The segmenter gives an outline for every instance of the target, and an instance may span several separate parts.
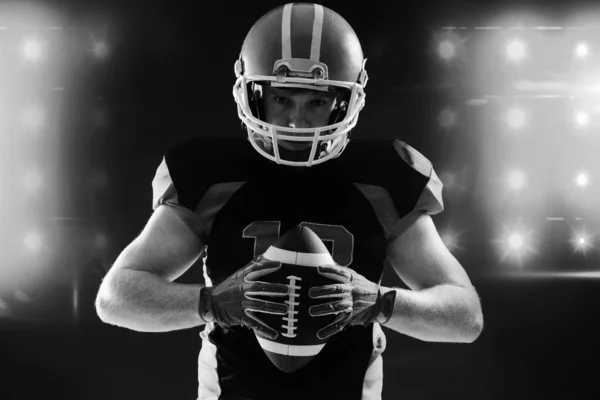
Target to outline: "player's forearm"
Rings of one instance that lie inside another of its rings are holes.
[[[108,274],[102,283],[96,301],[96,307],[98,315],[103,322],[141,332],[162,332],[192,328],[206,323],[200,317],[198,311],[199,292],[202,285],[188,285],[169,282],[148,272],[121,269],[117,272]]]
[[[419,291],[414,291],[397,288],[383,288],[384,291],[393,290],[397,291],[392,317],[384,326],[398,332],[424,341],[439,342],[461,342],[470,343],[477,339],[483,327],[483,318],[479,298],[475,290],[451,285],[441,285]]]

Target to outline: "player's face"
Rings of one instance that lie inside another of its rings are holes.
[[[335,93],[325,92],[306,89],[280,88],[265,86],[263,96],[264,100],[265,122],[279,126],[295,128],[314,128],[328,125],[331,113],[335,107],[336,101],[336,97]],[[302,142],[280,141],[280,146],[290,150],[302,150],[311,146],[311,142]],[[306,134],[306,136],[312,136],[312,134]],[[295,134],[298,136],[304,135],[302,134]]]

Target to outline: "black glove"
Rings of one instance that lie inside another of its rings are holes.
[[[285,297],[289,294],[287,284],[269,283],[256,280],[279,270],[282,264],[265,259],[260,255],[246,266],[237,271],[222,282],[213,287],[203,287],[200,292],[199,311],[200,315],[205,321],[217,323],[227,327],[243,325],[261,333],[266,337],[273,339],[277,338],[278,332],[257,317],[254,313],[264,313],[280,315],[288,314],[288,306],[283,300],[279,303],[260,299],[256,296],[269,297]]]
[[[384,294],[380,286],[370,281],[352,269],[339,266],[332,265],[318,267],[319,274],[332,280],[337,283],[329,285],[309,288],[309,296],[314,299],[327,298],[336,299],[333,301],[309,307],[309,314],[314,317],[334,314],[338,315],[333,322],[318,331],[317,335],[320,339],[324,339],[341,331],[347,325],[366,325],[374,323],[382,312],[384,319],[378,322],[384,323],[388,321],[392,314],[396,291],[391,289]]]

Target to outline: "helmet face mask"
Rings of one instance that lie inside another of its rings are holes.
[[[337,13],[322,6],[304,3],[300,4],[288,4],[271,11],[264,16],[253,26],[245,40],[240,57],[235,63],[236,81],[232,90],[238,111],[238,115],[246,129],[250,143],[263,157],[280,164],[295,166],[309,166],[319,164],[339,156],[348,144],[350,131],[357,123],[358,115],[365,103],[364,87],[367,79],[361,47],[353,30]],[[303,128],[275,125],[266,121],[262,108],[262,89],[264,85],[280,88],[292,88],[339,92],[338,101],[326,126]],[[325,21],[336,20],[336,29],[323,27]],[[292,20],[295,28],[294,35],[286,36],[286,32]],[[310,47],[310,58],[291,57],[291,53],[308,56],[308,47]],[[291,148],[306,148],[306,151],[285,150]]]

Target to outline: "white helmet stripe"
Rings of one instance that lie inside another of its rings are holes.
[[[313,23],[313,27],[311,47],[310,60],[319,62],[321,45],[323,22],[324,12],[322,5],[314,4],[315,10],[315,15]]]
[[[283,10],[282,23],[282,59],[292,59],[291,42],[291,19],[293,3],[285,5]]]

